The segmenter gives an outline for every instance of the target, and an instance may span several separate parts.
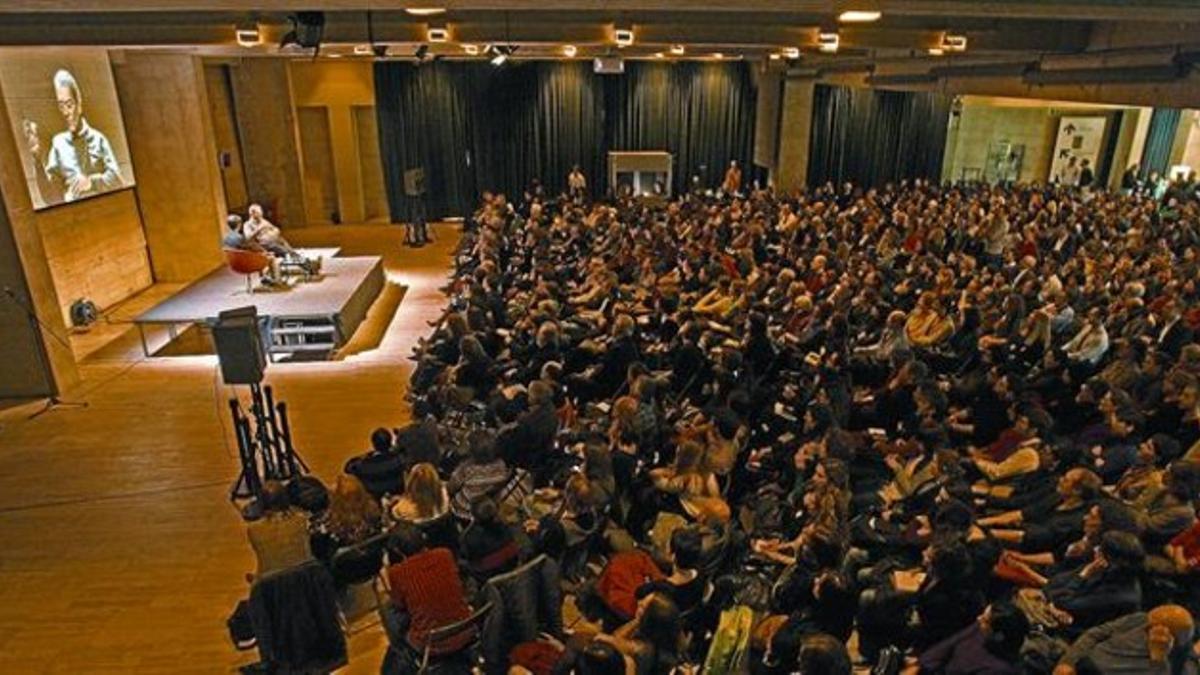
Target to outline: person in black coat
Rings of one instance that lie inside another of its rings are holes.
[[[1047,598],[1058,608],[1067,612],[1073,618],[1068,630],[1073,634],[1139,610],[1143,593],[1137,576],[1144,563],[1145,551],[1137,536],[1128,532],[1110,531],[1103,534],[1091,560],[1081,567],[1058,574],[1050,579],[1044,590]]]
[[[1178,304],[1174,299],[1170,299],[1164,305],[1160,313],[1160,329],[1153,334],[1155,348],[1167,354],[1173,359],[1177,359],[1185,346],[1194,342],[1195,338],[1194,332],[1182,320],[1182,314]]]
[[[405,456],[396,451],[391,432],[384,428],[377,428],[371,435],[372,450],[366,454],[353,457],[347,462],[344,468],[345,473],[356,477],[373,497],[379,499],[388,494],[398,493],[402,490],[401,481],[407,467]]]

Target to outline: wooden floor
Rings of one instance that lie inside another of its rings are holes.
[[[164,284],[131,299],[88,334],[73,339],[82,363],[83,383],[64,398],[88,402],[86,409],[60,409],[28,422],[25,418],[39,403],[0,409],[0,673],[230,672],[253,659],[235,651],[227,638],[225,619],[247,589],[243,576],[253,564],[239,517],[226,498],[237,469],[236,452],[227,420],[227,399],[236,392],[220,383],[215,356],[143,359],[134,327],[124,321],[180,288]],[[384,226],[313,228],[288,233],[293,245],[341,245],[344,255],[383,255],[389,280],[407,288],[386,290],[360,330],[375,334],[369,349],[332,363],[276,364],[269,369],[267,381],[289,405],[298,448],[317,476],[329,480],[338,473],[347,457],[365,450],[372,428],[402,424],[408,415],[402,397],[413,363],[406,356],[446,303],[438,288],[445,284],[458,231],[449,224],[433,228],[440,240],[420,250],[401,246],[401,228]],[[372,628],[351,640],[351,665],[342,672],[377,673],[383,649],[382,633]]]

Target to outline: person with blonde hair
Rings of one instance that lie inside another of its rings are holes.
[[[418,523],[440,517],[448,511],[450,502],[448,492],[435,467],[429,463],[419,463],[411,468],[404,479],[404,494],[391,506],[391,516],[398,521],[405,521]]]
[[[650,478],[658,491],[677,496],[686,514],[700,522],[725,522],[729,520],[732,511],[721,495],[715,474],[705,466],[705,446],[689,441],[679,445],[673,465],[650,470]]]

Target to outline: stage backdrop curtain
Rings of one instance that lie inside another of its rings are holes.
[[[376,97],[378,132],[387,195],[392,219],[398,222],[410,222],[416,214],[417,201],[405,195],[403,173],[409,169],[424,168],[427,193],[424,201],[428,214],[466,213],[472,208],[476,182],[472,154],[474,150],[472,139],[472,102],[468,96],[468,72],[441,63],[429,64],[421,68],[403,67],[380,67],[400,64],[377,63],[375,69],[376,93],[386,91],[389,95]]]
[[[857,184],[876,186],[902,179],[924,178],[937,180],[940,176],[952,97],[933,92],[905,92],[822,85],[815,85],[808,174],[809,185],[850,181]]]
[[[1151,118],[1141,161],[1141,172],[1143,177],[1148,176],[1152,171],[1163,175],[1169,168],[1170,154],[1181,117],[1181,110],[1174,108],[1154,108]]]
[[[404,195],[403,171],[424,166],[427,179],[426,207],[429,218],[469,215],[482,190],[501,190],[515,197],[537,178],[551,195],[564,190],[567,175],[574,164],[582,166],[594,194],[604,193],[607,183],[607,153],[611,150],[665,150],[675,154],[675,189],[681,189],[692,174],[698,174],[706,187],[716,187],[729,160],[740,160],[747,180],[754,175],[748,164],[752,156],[756,92],[748,63],[627,63],[625,75],[597,76],[588,61],[516,62],[500,69],[483,62],[416,64],[381,61],[374,66],[381,152],[392,220],[410,221],[418,203]]]

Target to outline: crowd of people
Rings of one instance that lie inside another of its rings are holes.
[[[1200,528],[1196,516],[1200,463],[1200,204],[1190,190],[1103,192],[1051,185],[941,185],[915,181],[875,189],[829,185],[800,193],[688,194],[666,202],[488,195],[464,228],[445,315],[417,352],[411,391],[413,423],[400,431],[376,430],[372,451],[351,461],[311,532],[314,554],[379,535],[397,621],[386,670],[409,662],[404,653],[453,655],[468,639],[429,644],[431,629],[469,618],[495,580],[535,560],[549,563],[561,595],[544,635],[488,653],[488,672],[660,674],[674,672],[849,673],[854,662],[892,673],[1196,673],[1194,618],[1200,609]]]

